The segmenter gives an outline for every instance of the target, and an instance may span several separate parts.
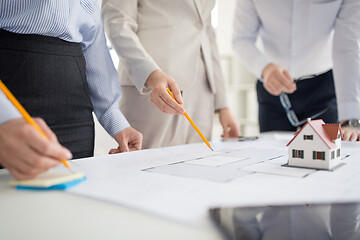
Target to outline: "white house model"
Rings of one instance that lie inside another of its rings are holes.
[[[321,169],[331,169],[340,163],[341,159],[340,155],[341,143],[341,129],[339,124],[326,124],[321,120],[312,120],[308,119],[307,123],[298,131],[294,135],[291,141],[287,144],[288,148],[288,166],[294,166]]]

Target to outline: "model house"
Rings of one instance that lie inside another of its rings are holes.
[[[291,166],[295,166],[320,169],[331,169],[340,163],[341,159],[340,155],[341,143],[341,131],[340,124],[326,124],[321,120],[314,120],[308,119],[307,123],[298,131],[294,135],[291,141],[287,144],[288,148],[288,158],[289,156],[288,165]]]

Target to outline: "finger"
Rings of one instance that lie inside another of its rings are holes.
[[[130,151],[141,150],[142,146],[142,135],[139,140],[138,138],[132,146],[132,150]]]
[[[136,144],[132,145],[129,149],[129,151],[136,151],[141,150],[141,144]]]
[[[181,93],[176,82],[175,81],[171,81],[167,84],[169,84],[169,88],[170,90],[173,94],[177,102],[177,103],[182,104],[183,104],[183,100],[181,94]]]
[[[29,146],[27,150],[26,148],[26,154],[22,155],[25,156],[23,160],[25,162],[30,166],[30,169],[21,169],[23,173],[24,172],[29,173],[38,174],[56,166],[61,163],[58,159],[55,159],[39,153],[30,147]]]
[[[266,89],[269,93],[275,96],[276,96],[280,95],[281,91],[280,92],[279,88],[277,88],[273,82],[271,82],[267,84]]]
[[[275,95],[279,92],[281,92],[281,90],[279,89],[281,86],[281,85],[275,75],[271,75],[266,83],[269,88],[271,92],[270,93],[274,95]]]
[[[48,169],[57,165],[61,162],[57,161],[51,160],[54,164],[53,165],[49,165],[49,167],[44,167],[41,163],[44,160],[39,157],[36,163],[34,162],[30,164],[24,161],[17,161],[15,162],[13,167],[8,168],[10,172],[13,172],[15,177],[18,179],[18,178],[25,179],[30,179],[34,178],[41,173],[42,173],[48,170]],[[40,167],[35,165],[38,164],[40,163]]]
[[[160,96],[153,96],[153,92],[151,95],[151,100],[162,112],[170,114],[177,114],[177,111],[171,107],[167,104],[166,103]],[[172,99],[170,100],[175,102],[175,100]]]
[[[162,89],[164,90],[160,92],[160,98],[169,106],[173,109],[174,109],[177,114],[183,114],[185,111],[183,107],[175,100],[172,97],[167,91],[166,89]]]
[[[35,129],[31,127],[25,135],[26,141],[28,142],[29,146],[33,148],[35,150],[41,155],[45,155],[51,158],[59,160],[60,159],[69,159],[73,158],[71,152],[67,149],[63,147],[58,143],[51,142],[38,133]]]
[[[2,163],[3,167],[4,167],[10,171],[10,170],[15,169],[23,174],[24,174],[30,170],[31,168],[31,164],[27,162],[27,160],[25,161],[23,156],[19,155],[20,156],[12,156],[11,161],[9,161]]]
[[[241,136],[240,135],[240,131],[237,125],[235,124],[234,124],[230,127],[229,136],[229,137],[233,138]]]
[[[355,131],[352,131],[352,134],[350,136],[349,141],[356,141],[358,137]]]
[[[41,128],[48,137],[51,142],[58,142],[58,140],[55,134],[48,126],[43,119],[39,118],[34,118],[34,120],[39,127]]]
[[[119,144],[119,147],[118,148],[120,152],[129,152],[128,141],[127,142],[124,138]]]
[[[15,179],[20,180],[27,180],[35,178],[37,176],[33,176],[26,174],[25,174],[15,169],[8,169],[11,174],[11,175],[15,177]]]
[[[14,152],[14,154],[11,158],[12,161],[10,161],[6,164],[11,166],[6,166],[15,168],[24,173],[27,173],[35,170],[32,168],[36,168],[47,169],[53,167],[60,163],[59,161],[54,159],[50,159],[44,163],[41,161],[44,161],[44,156],[40,154],[29,145],[30,143],[26,141],[24,141],[24,143],[20,145],[16,149],[16,146],[12,147],[12,152]]]
[[[225,138],[229,138],[229,132],[226,126],[225,129],[223,126],[223,132],[222,137]]]
[[[346,141],[348,141],[350,139],[350,135],[349,131],[346,131],[346,129],[343,133],[343,139],[341,140]]]
[[[120,149],[118,148],[114,149],[110,149],[109,154],[115,154],[120,153]]]
[[[282,89],[284,92],[291,93],[296,90],[296,85],[293,80],[292,78],[287,78],[289,77],[285,74],[284,73],[285,69],[283,72],[278,72],[276,73],[276,77],[278,81],[281,85],[283,89]]]

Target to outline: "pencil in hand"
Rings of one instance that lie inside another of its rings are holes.
[[[35,122],[28,113],[18,101],[10,91],[0,79],[0,88],[4,93],[5,95],[16,108],[21,114],[25,120],[37,130],[45,139],[49,140],[47,136]],[[60,160],[66,167],[72,171],[72,168],[66,159],[60,159]]]
[[[208,141],[197,126],[195,124],[188,114],[185,112],[184,111],[184,115],[196,131],[208,147],[213,151],[213,149],[211,147],[209,142]],[[168,92],[175,101],[176,101],[175,97],[174,96],[170,90],[168,88],[167,90]]]

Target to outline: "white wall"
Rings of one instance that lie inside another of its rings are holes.
[[[213,11],[213,15],[218,18],[218,23],[216,27],[218,48],[221,56],[223,69],[227,84],[229,106],[235,115],[240,124],[241,135],[256,135],[259,133],[257,116],[258,114],[258,109],[255,88],[256,78],[250,73],[247,70],[235,57],[232,46],[233,22],[235,11],[236,0],[218,0],[217,9],[217,13]],[[218,126],[215,126],[215,131],[216,129]],[[216,133],[214,137],[216,140]]]

